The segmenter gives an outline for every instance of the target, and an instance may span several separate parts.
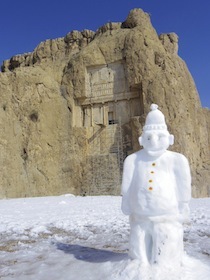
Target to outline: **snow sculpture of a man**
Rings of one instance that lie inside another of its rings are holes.
[[[130,227],[130,233],[129,254],[132,259],[139,259],[142,264],[159,264],[170,261],[171,263],[177,262],[181,263],[183,252],[183,231],[182,222],[188,220],[189,216],[189,208],[188,204],[191,198],[191,178],[189,166],[187,159],[181,154],[166,150],[174,143],[174,136],[169,134],[163,113],[159,110],[157,104],[151,104],[151,110],[147,116],[145,125],[141,136],[139,142],[143,149],[128,156],[125,160],[124,164],[122,188],[122,210],[125,215],[129,215]]]

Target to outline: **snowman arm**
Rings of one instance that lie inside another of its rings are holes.
[[[191,198],[191,177],[189,164],[187,158],[181,154],[180,153],[176,164],[176,169],[175,173],[177,182],[178,194],[178,200],[180,204],[185,204],[189,202]]]
[[[134,165],[134,160],[133,155],[131,155],[127,157],[124,162],[123,169],[122,185],[121,188],[121,195],[125,195],[127,193],[131,183],[133,177]]]
[[[130,202],[129,195],[129,188],[130,188],[133,176],[134,168],[134,159],[133,155],[131,155],[126,158],[124,162],[123,173],[122,185],[121,189],[122,201],[121,207],[122,211],[125,215],[130,215],[131,213],[130,205],[129,200]]]

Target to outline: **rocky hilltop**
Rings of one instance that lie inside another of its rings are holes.
[[[89,30],[69,32],[65,37],[40,43],[33,52],[15,56],[3,63],[0,75],[0,150],[1,158],[0,197],[14,197],[56,195],[70,193],[82,195],[119,194],[123,160],[129,154],[139,149],[138,139],[151,103],[157,103],[166,117],[170,132],[175,135],[175,144],[172,149],[188,156],[191,167],[193,179],[193,197],[200,197],[210,195],[210,110],[202,108],[194,82],[185,63],[178,55],[178,36],[174,33],[158,35],[151,24],[149,15],[138,9],[133,9],[123,23],[107,23],[95,32]]]

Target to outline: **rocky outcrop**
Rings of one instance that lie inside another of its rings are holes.
[[[120,180],[123,159],[127,155],[139,149],[138,139],[151,103],[157,103],[164,114],[171,132],[175,135],[175,145],[173,149],[186,155],[190,162],[193,178],[193,196],[200,197],[209,195],[210,177],[210,111],[201,107],[195,84],[184,61],[178,55],[178,36],[174,33],[158,35],[152,26],[148,15],[139,9],[133,9],[123,23],[107,23],[95,32],[89,30],[69,32],[65,37],[40,43],[33,52],[15,56],[3,63],[0,75],[0,92],[1,104],[0,113],[1,131],[0,148],[1,160],[0,197],[13,197],[55,195],[66,193],[83,194],[119,194]]]

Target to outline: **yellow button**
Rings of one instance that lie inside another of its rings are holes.
[[[154,189],[151,187],[147,188],[151,191]]]
[[[152,183],[153,181],[154,180],[149,180],[149,183]]]
[[[154,171],[149,172],[152,174],[154,174]]]
[[[152,166],[156,166],[156,163],[152,163]]]

